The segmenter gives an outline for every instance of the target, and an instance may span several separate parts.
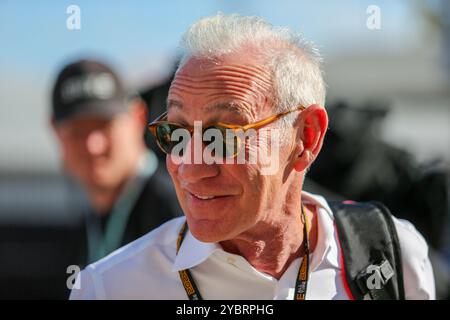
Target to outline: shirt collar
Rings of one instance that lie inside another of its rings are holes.
[[[188,230],[179,250],[172,268],[173,271],[179,271],[191,268],[203,262],[204,261],[217,250],[222,250],[220,245],[216,243],[208,243],[202,242],[198,240],[193,236],[189,230]]]
[[[325,198],[319,195],[312,194],[303,190],[302,195],[303,201],[310,203],[316,206],[318,229],[318,236],[316,248],[315,248],[311,258],[311,271],[313,271],[319,267],[323,262],[326,262],[333,267],[338,268],[339,266],[337,240],[334,225],[334,218],[333,213]]]
[[[322,196],[316,195],[303,191],[302,196],[303,200],[317,206],[318,236],[317,244],[311,258],[311,271],[317,269],[324,261],[328,262],[331,266],[338,267],[338,253],[335,235],[333,214],[326,200]],[[200,264],[211,256],[215,251],[223,250],[219,243],[207,243],[197,240],[188,230],[173,264],[172,271],[179,271],[188,269]]]

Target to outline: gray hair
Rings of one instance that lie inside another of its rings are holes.
[[[214,59],[222,55],[237,52],[246,44],[252,44],[256,46],[267,61],[267,66],[272,75],[273,91],[276,111],[280,112],[294,108],[300,104],[307,107],[313,104],[325,105],[326,86],[322,75],[321,64],[322,60],[317,49],[309,42],[304,39],[302,34],[293,31],[287,28],[275,27],[261,18],[253,16],[242,16],[237,14],[227,15],[220,13],[214,16],[203,18],[192,25],[184,35],[180,44],[181,58],[177,73],[191,57],[201,57]],[[291,124],[296,117],[294,113],[289,116],[284,117],[284,124]]]

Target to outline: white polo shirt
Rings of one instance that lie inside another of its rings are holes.
[[[70,299],[188,299],[177,271],[189,268],[203,298],[208,299],[252,299],[261,300],[282,299],[293,300],[294,288],[298,271],[302,258],[294,260],[279,280],[254,268],[241,256],[225,252],[219,244],[200,242],[188,231],[177,256],[176,251],[177,236],[186,218],[182,217],[172,220],[97,262],[90,265],[79,274],[80,289],[72,289]],[[317,207],[318,235],[316,248],[311,254],[310,274],[306,299],[348,299],[342,280],[339,247],[333,221],[333,214],[326,201],[323,197],[302,192],[302,200]],[[402,252],[404,283],[406,299],[435,299],[435,287],[431,264],[428,258],[428,247],[423,238],[409,222],[394,218]]]

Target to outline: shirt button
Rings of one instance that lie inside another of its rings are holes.
[[[231,265],[235,265],[236,259],[230,256],[230,257],[227,258],[227,262]]]

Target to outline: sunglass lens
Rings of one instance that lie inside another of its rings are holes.
[[[173,124],[167,123],[165,124],[159,124],[156,128],[156,137],[159,145],[162,150],[168,154],[171,154],[173,149],[176,145],[181,144],[179,140],[172,136],[174,131],[178,129],[182,129],[187,130],[180,126]],[[186,143],[183,138],[182,142]]]
[[[230,129],[224,127],[218,126],[212,126],[205,129],[204,133],[208,132],[207,136],[209,141],[204,141],[206,148],[210,149],[214,149],[213,156],[220,156],[224,158],[229,157],[233,157],[237,154],[239,147],[239,138],[235,135],[233,133]],[[214,154],[219,151],[217,148],[217,144],[222,144],[221,156]],[[215,130],[210,133],[208,131],[210,130]]]

